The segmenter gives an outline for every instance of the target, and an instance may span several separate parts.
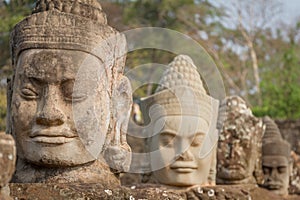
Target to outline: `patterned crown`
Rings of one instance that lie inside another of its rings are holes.
[[[280,133],[280,131],[278,127],[275,123],[270,117],[266,116],[263,118],[263,122],[265,126],[266,127],[265,132],[263,139],[263,141],[270,140],[278,140],[282,139],[282,137]]]
[[[97,0],[38,0],[36,3],[36,7],[34,8],[33,13],[55,10],[66,13],[70,13],[93,20],[106,24],[107,22],[106,16],[104,12],[102,12],[102,8],[100,4],[99,4]]]
[[[107,25],[106,16],[97,0],[38,0],[32,15],[29,16],[15,26],[11,34],[11,54],[13,58],[12,62],[15,64],[19,55],[23,50],[30,49],[54,49],[77,50],[89,53],[97,57],[101,60],[111,62],[108,60],[113,59],[117,61],[113,62],[107,67],[113,67],[112,65],[122,68],[116,71],[122,71],[124,66],[124,54],[126,50],[126,41],[124,35],[117,33],[119,32]],[[118,46],[118,48],[113,47]]]
[[[176,57],[175,57],[173,61],[169,64],[169,68],[165,71],[159,83],[159,85],[155,92],[156,93],[157,93],[165,89],[171,88],[175,88],[179,86],[186,86],[191,88],[196,91],[198,91],[203,94],[207,94],[203,86],[202,81],[195,65],[190,57],[186,55],[180,55]]]
[[[283,140],[278,127],[276,124],[270,117],[267,116],[263,118],[263,123],[264,123],[266,127],[265,132],[263,139],[263,143],[262,150],[263,156],[284,156],[288,158],[290,157],[291,148],[289,143],[287,141]]]
[[[179,55],[170,63],[168,69],[163,74],[158,87],[153,95],[143,99],[141,103],[141,108],[144,115],[144,119],[146,123],[150,122],[150,118],[153,120],[166,115],[192,115],[201,117],[210,123],[214,114],[212,110],[217,110],[217,108],[213,109],[213,107],[218,106],[218,102],[207,94],[204,88],[198,71],[191,58],[185,55]]]
[[[221,135],[228,134],[235,134],[237,138],[244,137],[249,137],[252,135],[257,135],[260,139],[263,135],[264,127],[261,119],[257,118],[253,115],[251,110],[243,99],[238,96],[230,96],[225,98],[225,99],[221,104],[219,111],[220,118],[222,118],[223,124],[218,126],[222,128]]]

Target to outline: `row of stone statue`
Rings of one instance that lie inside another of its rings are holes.
[[[9,169],[1,175],[1,186],[2,190],[12,175],[15,161],[16,166],[12,181],[18,183],[68,183],[72,182],[89,183],[94,182],[113,185],[119,185],[118,173],[130,170],[131,158],[136,158],[131,153],[126,140],[126,134],[132,101],[132,93],[129,80],[123,75],[126,53],[126,44],[125,37],[114,29],[107,25],[106,18],[99,3],[95,0],[38,0],[33,13],[15,26],[11,35],[11,48],[13,68],[13,76],[8,82],[7,98],[8,102],[7,127],[7,135],[1,137],[1,169]],[[218,101],[207,94],[196,67],[188,56],[178,55],[162,76],[159,86],[154,94],[141,100],[145,124],[143,136],[147,138],[145,147],[148,151],[150,170],[157,182],[172,186],[186,187],[196,185],[214,184],[217,176],[216,183],[229,184],[259,183],[281,194],[286,194],[288,182],[290,146],[281,137],[274,123],[267,117],[264,122],[254,116],[240,97],[228,97],[220,106]],[[15,153],[14,143],[9,135],[13,136],[17,149],[17,157]],[[264,135],[264,123],[267,128]]]
[[[145,148],[149,155],[151,173],[147,174],[143,181],[182,187],[198,185],[233,184],[256,184],[282,195],[288,195],[289,179],[291,171],[291,151],[290,144],[283,139],[277,126],[271,118],[267,117],[261,119],[254,116],[244,100],[237,96],[230,96],[224,99],[220,104],[206,93],[196,67],[188,56],[179,55],[169,65],[163,76],[155,93],[149,97],[141,99],[141,108],[147,128],[144,132],[148,132]]]

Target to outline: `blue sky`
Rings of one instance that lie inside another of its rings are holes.
[[[300,20],[300,0],[274,0],[282,4],[282,11],[280,14],[280,19],[284,21],[284,23],[291,25],[297,24],[296,23],[297,19]],[[230,2],[230,0],[214,0],[210,0],[210,2],[220,4],[220,3],[222,4]],[[268,0],[269,2],[274,1],[272,0]],[[240,0],[235,0],[238,1]],[[234,0],[231,0],[232,1]]]
[[[300,18],[300,0],[281,0],[281,1],[283,5],[283,12],[282,14],[284,18],[292,20],[290,21],[292,22],[298,18]]]

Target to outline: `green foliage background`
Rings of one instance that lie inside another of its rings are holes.
[[[9,47],[9,38],[10,32],[14,26],[16,24],[20,21],[26,16],[30,14],[32,9],[34,5],[34,0],[14,0],[6,1],[0,0],[0,131],[5,131],[6,117],[6,78],[9,77],[12,73],[11,61]]]
[[[267,28],[256,30],[254,42],[254,48],[257,54],[261,81],[260,83],[261,97],[263,101],[262,105],[258,105],[256,98],[257,93],[253,89],[253,74],[251,70],[251,63],[249,52],[244,44],[242,35],[238,27],[228,27],[221,23],[222,19],[228,17],[228,13],[226,13],[224,8],[215,6],[206,0],[108,0],[101,1],[103,9],[108,15],[108,20],[111,25],[118,28],[121,31],[139,27],[152,26],[168,28],[187,34],[203,46],[213,58],[222,73],[228,96],[233,94],[242,96],[252,107],[254,113],[258,116],[269,115],[274,118],[289,119],[295,119],[300,118],[300,65],[299,30],[299,26],[281,27],[277,27],[276,34],[274,37],[274,29]],[[12,71],[9,47],[9,34],[14,25],[31,13],[31,10],[34,6],[34,0],[14,0],[6,1],[0,0],[0,122],[0,131],[5,130],[6,101],[6,92],[5,79],[11,75]],[[151,62],[156,63],[167,64],[173,59],[175,55],[157,50],[138,50],[128,54],[127,64],[127,70],[139,65]],[[156,86],[151,86],[145,85],[134,93],[134,99],[151,94]],[[239,46],[244,50],[243,54],[235,52],[233,48],[229,48],[228,44]],[[204,38],[200,36],[200,32],[205,33],[207,37]]]

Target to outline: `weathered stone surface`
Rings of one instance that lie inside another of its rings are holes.
[[[293,167],[290,179],[290,183],[289,192],[291,194],[300,194],[300,120],[276,120],[276,124],[277,124],[279,128],[283,138],[289,142],[291,144],[292,152]]]
[[[7,186],[13,174],[15,169],[16,155],[16,150],[15,143],[11,135],[8,135],[2,132],[0,132],[0,195],[1,199],[9,199],[9,189]]]
[[[143,175],[140,173],[134,173],[136,168],[137,169],[141,169],[142,166],[148,166],[148,162],[143,159],[141,159],[138,157],[133,156],[132,159],[130,172],[126,173],[122,173],[120,176],[121,184],[123,185],[127,185],[138,184],[142,183],[142,179]],[[139,134],[140,128],[133,120],[129,120],[127,140],[128,144],[132,147],[131,148],[133,155],[134,153],[141,154],[146,152],[145,146],[145,142],[144,138],[139,138],[134,136]]]
[[[237,96],[231,96],[226,98],[222,104],[220,110],[222,111],[221,116],[225,123],[219,125],[221,128],[219,139],[217,152],[217,184],[254,184],[261,183],[262,179],[261,161],[261,153],[263,130],[264,132],[262,120],[255,117],[250,109],[246,104],[244,100]]]
[[[16,153],[15,143],[11,135],[6,134],[2,132],[0,132],[0,179],[0,187],[2,187],[6,185],[10,180],[13,174],[15,169]]]
[[[215,169],[216,165],[215,158],[215,147],[217,143],[218,136],[216,127],[218,111],[218,101],[209,96],[205,90],[198,71],[191,58],[185,55],[178,55],[173,60],[163,74],[156,90],[154,94],[141,100],[141,107],[148,135],[146,146],[149,153],[150,166],[152,178],[158,183],[173,186],[185,187],[204,184],[214,184]]]
[[[263,118],[263,122],[265,126],[265,133],[263,137],[262,144],[263,142],[262,151],[262,165],[264,176],[264,180],[262,186],[263,187],[277,194],[286,196],[287,194],[288,196],[289,179],[291,172],[292,163],[291,162],[291,151],[290,144],[286,141],[282,139],[279,129],[275,123],[270,117],[267,116]]]
[[[275,121],[277,125],[280,130],[283,139],[287,140],[291,145],[291,149],[296,153],[299,155],[300,155],[300,120],[275,120]]]
[[[11,192],[12,197],[25,200],[30,199],[52,200],[85,199],[131,199],[139,200],[137,199],[157,200],[174,199],[183,200],[187,199],[192,200],[248,200],[275,200],[292,199],[296,200],[298,196],[292,196],[285,198],[279,196],[264,189],[251,185],[234,185],[230,186],[226,185],[203,187],[196,187],[184,190],[178,190],[172,189],[159,185],[152,185],[148,184],[142,185],[137,185],[129,187],[111,187],[101,183],[95,184],[44,184],[37,183],[33,184],[10,184]]]
[[[14,73],[8,85],[8,132],[14,136],[18,151],[18,160],[13,182],[107,182],[113,184],[119,184],[118,180],[109,168],[116,172],[127,170],[131,159],[129,146],[126,141],[126,133],[132,101],[132,95],[129,80],[122,75],[125,63],[126,43],[125,37],[107,24],[106,16],[97,0],[51,0],[47,1],[38,0],[33,13],[15,26],[11,35],[11,48]]]
[[[292,151],[291,155],[293,164],[293,166],[290,178],[289,193],[292,194],[296,194],[300,195],[300,155],[299,155]]]

